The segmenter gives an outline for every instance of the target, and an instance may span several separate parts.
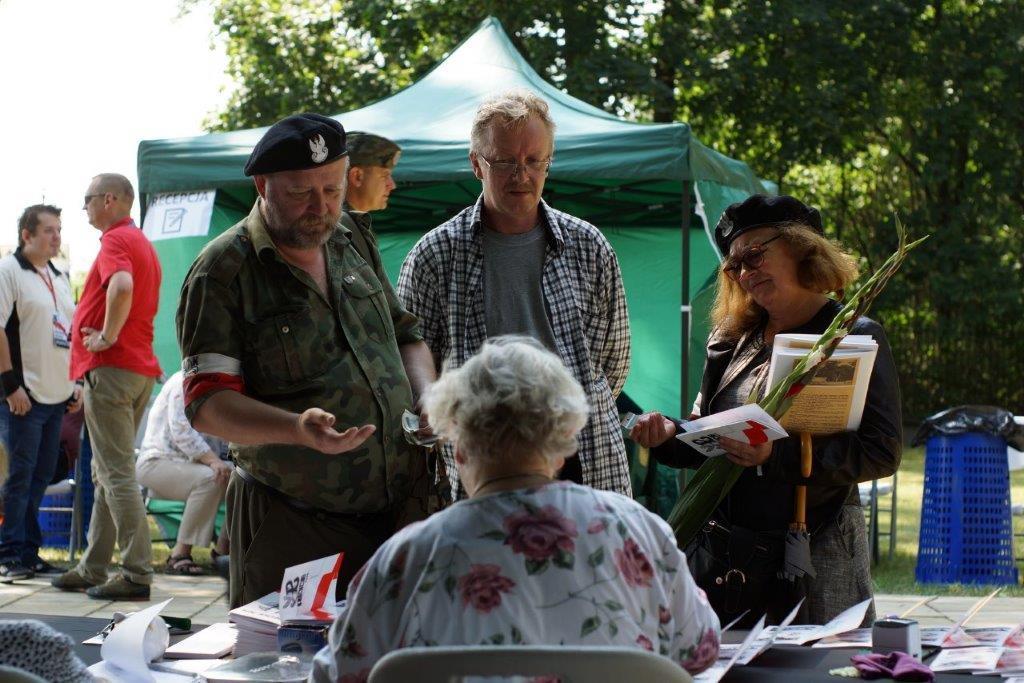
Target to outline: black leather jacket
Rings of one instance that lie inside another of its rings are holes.
[[[775,440],[771,457],[765,462],[760,476],[755,468],[747,468],[714,515],[724,521],[759,531],[786,529],[793,513],[794,485],[808,485],[807,522],[812,533],[834,520],[844,504],[859,505],[858,483],[892,475],[900,465],[902,444],[901,401],[897,375],[891,350],[881,324],[862,316],[854,325],[850,333],[871,335],[879,346],[871,377],[861,424],[858,430],[814,437],[812,475],[805,479],[799,473],[800,449],[798,436]],[[727,368],[731,377],[742,368],[728,368],[740,340],[722,340],[713,334],[707,346],[707,361],[697,402],[701,416],[706,415],[715,395],[727,383],[722,381]],[[661,446],[651,449],[651,454],[658,462],[674,467],[698,468],[705,460],[703,456],[673,437]],[[811,320],[787,333],[823,333],[842,306],[830,300]]]

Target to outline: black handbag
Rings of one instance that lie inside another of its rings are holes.
[[[778,624],[806,593],[805,580],[791,581],[780,577],[785,549],[785,531],[755,531],[713,519],[707,522],[701,532],[687,550],[689,566],[696,583],[705,593],[723,625],[743,615],[736,628],[751,628],[762,615],[767,615],[767,624]]]

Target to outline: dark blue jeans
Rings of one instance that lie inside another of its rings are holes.
[[[5,400],[0,400],[0,436],[8,454],[9,472],[2,490],[4,505],[4,520],[0,530],[0,562],[21,561],[29,565],[37,561],[42,538],[38,517],[40,503],[54,473],[58,456],[62,419],[65,412],[65,404],[44,404],[33,402],[31,410],[25,416],[14,416]]]

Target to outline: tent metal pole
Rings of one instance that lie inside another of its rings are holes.
[[[681,419],[687,419],[690,413],[691,402],[688,395],[691,322],[692,315],[689,289],[690,271],[690,219],[692,211],[690,186],[688,181],[684,181],[682,189],[682,246],[681,250],[682,266],[681,291],[681,338],[680,411],[679,415]]]

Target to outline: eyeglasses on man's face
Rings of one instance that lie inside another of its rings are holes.
[[[730,255],[724,262],[722,266],[722,270],[728,277],[734,281],[739,281],[743,266],[750,270],[756,270],[762,266],[765,258],[766,246],[773,241],[781,237],[781,232],[762,243],[751,245],[735,256]]]
[[[487,164],[493,173],[503,176],[508,176],[516,174],[521,168],[525,174],[535,176],[546,175],[553,160],[549,158],[544,160],[528,161],[522,164],[512,161],[497,160],[493,161],[488,159],[481,154],[477,154],[477,157]]]
[[[94,194],[87,194],[84,196],[83,209],[87,208],[88,205],[92,199],[100,197],[105,197],[108,193],[98,193]]]

